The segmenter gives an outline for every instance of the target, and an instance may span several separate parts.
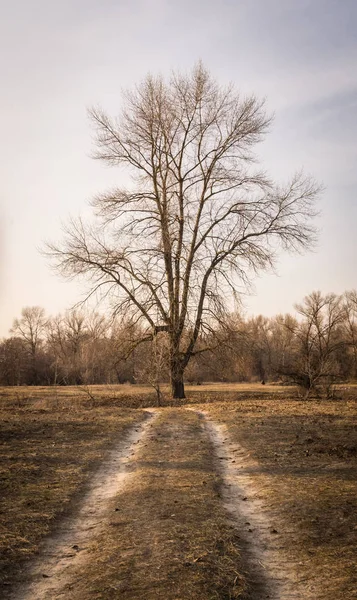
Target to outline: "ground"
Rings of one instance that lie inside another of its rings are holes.
[[[18,600],[63,597],[75,600],[152,598],[181,599],[237,598],[259,600],[267,597],[276,599],[349,600],[356,598],[357,478],[356,388],[339,389],[335,400],[299,400],[295,389],[278,386],[218,385],[188,387],[186,402],[154,409],[155,397],[147,387],[123,386],[80,388],[1,388],[1,466],[0,579],[3,596]],[[49,555],[62,567],[54,571]],[[94,523],[84,529],[90,515]]]

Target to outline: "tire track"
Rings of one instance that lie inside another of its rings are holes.
[[[205,420],[206,429],[216,450],[217,466],[223,480],[222,498],[226,509],[229,513],[240,536],[243,565],[248,584],[247,600],[262,600],[266,598],[273,600],[314,600],[308,590],[300,588],[295,566],[289,559],[284,549],[284,540],[280,532],[285,529],[277,524],[277,516],[271,514],[266,508],[260,497],[259,487],[254,479],[254,473],[259,473],[259,464],[252,460],[247,452],[238,444],[230,442],[226,426],[215,422],[210,419],[209,414],[202,411],[197,411]]]
[[[91,540],[100,533],[105,524],[108,513],[110,503],[127,482],[134,471],[137,450],[144,443],[150,423],[156,415],[156,411],[146,410],[147,417],[144,422],[133,426],[128,433],[109,454],[108,458],[91,479],[90,486],[83,499],[79,510],[76,515],[63,518],[59,530],[44,541],[39,557],[34,562],[32,567],[24,575],[25,581],[8,596],[9,600],[52,600],[59,598],[68,598],[68,590],[72,580],[78,579],[80,568],[88,559],[88,545]]]

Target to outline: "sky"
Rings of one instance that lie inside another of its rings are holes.
[[[78,283],[61,280],[52,270],[40,250],[45,240],[61,240],[61,225],[71,216],[90,216],[88,201],[97,193],[120,183],[120,174],[92,159],[93,137],[87,115],[87,107],[100,104],[110,115],[119,114],[122,103],[121,93],[142,80],[148,72],[169,76],[172,70],[189,71],[199,59],[221,84],[231,82],[244,93],[253,93],[267,99],[267,108],[276,115],[271,130],[259,152],[262,163],[278,181],[286,181],[300,167],[313,175],[325,188],[319,204],[319,242],[314,251],[302,256],[281,254],[274,273],[265,274],[256,279],[254,293],[243,298],[246,313],[272,315],[293,311],[293,305],[314,290],[339,293],[357,286],[357,2],[353,0],[219,0],[75,0],[0,0],[0,65],[1,79],[0,114],[0,336],[5,336],[24,306],[43,306],[49,315],[65,311],[81,299],[84,290]]]

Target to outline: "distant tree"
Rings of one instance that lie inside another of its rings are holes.
[[[271,341],[270,320],[262,315],[259,315],[250,319],[246,325],[247,341],[249,343],[252,360],[252,369],[253,373],[260,381],[265,382],[271,372]]]
[[[130,319],[116,317],[112,324],[109,338],[108,361],[114,374],[114,381],[118,383],[126,383],[124,382],[136,383],[137,379],[137,366],[141,372],[141,356],[146,356],[148,350],[145,343],[141,348],[142,332],[140,327]]]
[[[305,297],[303,303],[296,305],[296,310],[302,318],[300,321],[286,324],[287,328],[295,335],[295,358],[294,363],[285,369],[285,374],[289,376],[305,390],[307,396],[321,384],[325,387],[327,394],[329,394],[331,384],[338,379],[341,375],[337,358],[338,354],[345,345],[345,340],[342,334],[342,329],[345,317],[345,313],[342,296],[330,293],[324,296],[318,290]]]
[[[352,367],[350,371],[350,375],[355,378],[357,377],[357,294],[356,290],[345,291],[344,298],[345,320],[344,322],[346,341],[352,353]]]
[[[161,406],[162,402],[162,383],[167,381],[167,356],[168,352],[166,336],[162,333],[158,333],[151,342],[146,345],[146,351],[140,362],[140,363],[136,370],[136,373],[139,379],[148,384],[153,388],[156,394],[157,406]]]
[[[84,346],[88,338],[85,315],[83,311],[71,310],[72,311],[67,311],[64,317],[64,323],[67,346],[67,359],[69,362],[68,369],[72,383],[76,384],[80,384],[84,383],[83,372],[83,354]]]
[[[29,353],[31,376],[28,382],[32,384],[36,384],[40,383],[40,372],[39,348],[43,341],[43,337],[46,329],[47,320],[45,316],[45,312],[43,308],[37,306],[33,307],[26,307],[22,309],[20,320],[15,318],[11,331],[15,336],[19,337],[24,341]]]
[[[18,337],[10,337],[10,338],[3,340],[0,345],[0,383],[3,385],[9,385],[11,386],[20,385],[27,382],[29,363],[28,351],[25,344],[24,340]]]
[[[109,383],[111,380],[111,372],[109,358],[110,342],[109,344],[110,325],[105,316],[93,311],[88,313],[86,319],[86,338],[84,343],[82,352],[83,378],[86,383]]]
[[[144,340],[153,339],[158,332],[166,331],[169,341],[169,365],[172,395],[179,398],[184,397],[184,371],[195,353],[200,335],[224,313],[228,299],[242,284],[249,284],[254,274],[272,266],[279,246],[286,250],[308,249],[315,238],[310,218],[315,214],[315,201],[319,188],[313,180],[300,174],[294,176],[286,186],[277,185],[257,168],[253,149],[267,131],[270,121],[264,110],[264,103],[253,96],[241,97],[232,86],[221,88],[200,63],[189,76],[174,74],[169,82],[149,76],[133,92],[126,94],[126,104],[119,119],[112,119],[102,110],[91,110],[91,116],[97,131],[97,158],[112,166],[127,166],[132,177],[132,186],[115,188],[94,198],[93,204],[98,218],[97,225],[87,226],[81,220],[70,222],[63,245],[49,245],[49,251],[61,273],[69,277],[83,276],[90,280],[88,295],[98,294],[100,290],[112,301],[114,311],[124,314],[141,323]]]
[[[21,319],[15,319],[11,330],[13,334],[23,338],[28,346],[30,351],[33,356],[35,355],[41,342],[42,336],[45,330],[47,320],[45,316],[45,312],[43,308],[37,306],[33,307],[26,307],[22,309],[21,315]]]
[[[198,340],[198,350],[210,347],[210,352],[197,353],[197,355],[194,359],[198,373],[202,372],[202,376],[196,376],[197,381],[202,381],[203,379],[215,381],[240,381],[249,380],[251,376],[251,348],[247,324],[239,313],[236,312],[227,316],[214,331],[210,332],[210,337],[203,340]]]
[[[54,379],[57,383],[66,384],[98,383],[107,381],[109,368],[108,361],[108,332],[109,326],[104,316],[91,312],[71,310],[62,315],[58,315],[50,319],[47,328],[47,342],[48,350],[52,356]]]
[[[297,319],[289,314],[282,315],[280,314],[275,317],[271,318],[269,327],[270,331],[270,376],[274,377],[281,378],[287,370],[291,367],[294,357],[295,332],[298,324]]]

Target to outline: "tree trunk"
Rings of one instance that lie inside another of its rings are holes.
[[[185,398],[184,385],[183,377],[184,373],[184,366],[181,359],[176,355],[179,353],[175,351],[171,353],[170,364],[170,373],[171,391],[173,399],[180,399]]]
[[[180,339],[178,335],[171,331],[170,340],[170,373],[171,393],[173,399],[181,399],[185,398],[183,375],[184,375],[185,365],[182,354],[180,352]]]
[[[183,374],[180,376],[175,376],[171,375],[171,385],[172,397],[175,399],[182,399],[186,397],[185,395],[184,388]]]

